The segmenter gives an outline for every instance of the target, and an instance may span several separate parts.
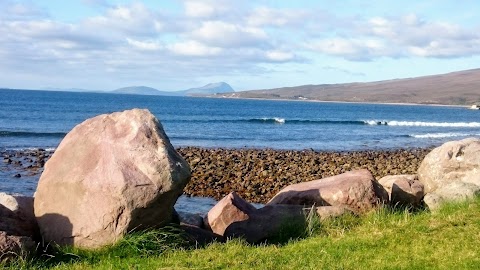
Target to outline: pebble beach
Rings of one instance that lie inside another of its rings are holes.
[[[186,147],[176,149],[191,166],[192,174],[191,180],[184,190],[184,194],[188,196],[209,197],[219,200],[233,190],[248,201],[256,203],[265,203],[269,200],[280,190],[290,184],[319,179],[340,174],[350,170],[366,168],[374,175],[377,180],[386,175],[403,174],[415,174],[422,160],[431,149],[425,148],[362,151],[346,152],[328,152],[308,150],[239,149]],[[1,167],[2,172],[18,182],[38,180],[43,169],[44,164],[53,153],[54,150],[36,149],[29,150],[5,151],[1,153],[3,160]]]

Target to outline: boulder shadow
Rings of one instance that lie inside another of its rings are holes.
[[[252,244],[284,244],[293,239],[297,239],[305,237],[308,224],[308,213],[306,213],[302,205],[282,205],[266,205],[265,207],[258,209],[253,213],[252,212],[247,220],[234,222],[227,227],[224,234],[225,238],[241,238]]]
[[[266,204],[269,205],[273,205],[277,204],[286,205],[300,205],[308,207],[314,206],[332,206],[324,199],[323,199],[318,188],[313,189],[297,191],[291,190],[292,191],[287,191],[277,194],[277,196],[280,195],[279,197],[275,198],[275,197]]]
[[[73,246],[74,242],[74,236],[72,236],[73,226],[68,217],[58,214],[50,213],[36,218],[39,225],[41,238],[41,246],[44,250],[48,250],[52,248],[64,247]]]
[[[426,209],[426,205],[424,204],[423,199],[419,200],[413,194],[406,192],[396,184],[392,184],[392,193],[390,201],[390,204],[393,209],[403,211],[401,210],[406,210],[410,212],[417,212],[422,211]],[[409,202],[414,202],[417,201],[416,203],[406,203]]]

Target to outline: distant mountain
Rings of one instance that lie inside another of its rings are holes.
[[[95,90],[88,89],[76,88],[63,88],[47,87],[43,87],[42,90],[51,91],[69,92],[103,92],[105,91]]]
[[[111,93],[122,94],[129,94],[148,95],[167,95],[168,92],[160,91],[154,88],[143,86],[128,86],[130,87],[125,87],[121,88],[111,91]]]
[[[192,88],[182,91],[183,92],[187,95],[204,95],[220,93],[234,92],[234,89],[228,84],[224,82],[219,82],[215,83],[210,83],[204,86],[196,88]]]
[[[313,85],[308,85],[270,89],[243,91],[239,92],[222,94],[222,97],[233,98],[253,98],[276,99],[307,100],[330,101],[363,102],[386,103],[405,103],[428,104],[465,105],[480,104],[480,68],[443,74],[419,77],[360,83],[327,84]]]
[[[225,82],[219,82],[217,83],[211,83],[201,87],[195,88],[191,88],[186,90],[178,91],[161,91],[157,89],[149,87],[143,86],[133,86],[121,88],[112,91],[109,93],[122,94],[152,95],[175,96],[187,96],[204,95],[208,95],[217,93],[234,92],[233,88]]]

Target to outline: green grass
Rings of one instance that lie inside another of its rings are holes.
[[[20,260],[9,267],[14,268],[93,269],[274,269],[480,269],[480,197],[472,201],[447,205],[437,212],[431,213],[424,211],[413,213],[407,211],[382,208],[363,217],[357,217],[349,215],[323,223],[312,220],[302,237],[280,244],[251,245],[237,239],[231,240],[226,243],[217,243],[201,248],[194,248],[185,243],[185,238],[174,231],[151,232],[129,236],[117,245],[98,251],[62,250],[49,259]]]

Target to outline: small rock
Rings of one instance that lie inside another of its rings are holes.
[[[417,207],[420,205],[424,195],[424,187],[422,183],[418,181],[416,175],[394,175],[390,176],[386,176],[377,181],[381,184],[388,194],[389,203],[393,206],[406,206]]]
[[[180,223],[187,224],[201,228],[203,225],[203,217],[198,214],[190,213],[181,211],[177,211],[177,215],[178,213]]]
[[[34,201],[33,197],[21,196],[14,196],[1,192],[0,193],[0,231],[5,231],[7,234],[21,236],[26,236],[34,238],[38,237],[38,227],[34,213],[33,205]]]
[[[231,192],[216,204],[207,214],[204,220],[204,224],[206,228],[210,229],[213,233],[224,236],[225,230],[233,223],[244,221],[249,219],[249,215],[254,212],[256,208],[244,200],[234,192]]]
[[[18,257],[25,257],[30,253],[34,252],[36,246],[34,241],[30,237],[22,236],[18,236],[8,235],[5,231],[0,231],[0,263],[8,262]]]

